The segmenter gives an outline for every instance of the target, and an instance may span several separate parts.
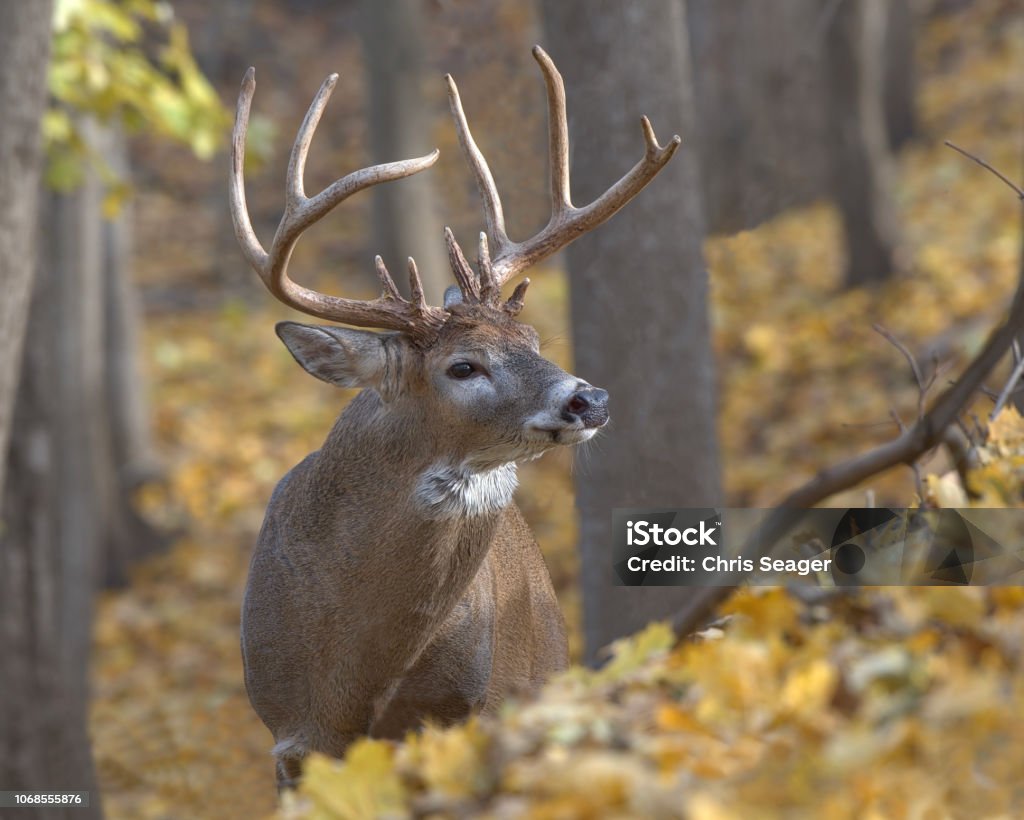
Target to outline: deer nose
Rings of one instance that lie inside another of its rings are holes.
[[[581,421],[586,428],[598,428],[607,423],[609,416],[607,407],[608,393],[602,389],[589,386],[574,393],[565,404],[562,414],[563,419],[570,422]]]

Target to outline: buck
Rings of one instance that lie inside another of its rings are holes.
[[[578,209],[571,204],[564,88],[561,76],[543,49],[532,51],[545,79],[548,107],[551,218],[545,228],[525,242],[514,242],[506,235],[502,206],[491,172],[470,131],[455,83],[447,77],[450,104],[460,142],[482,196],[486,231],[480,234],[477,269],[473,270],[448,228],[444,234],[454,280],[440,307],[426,304],[415,262],[408,259],[410,299],[403,298],[379,255],[375,262],[383,293],[371,302],[326,295],[296,284],[288,275],[288,260],[301,233],[347,197],[370,186],[411,176],[433,165],[439,153],[356,170],[311,198],[304,195],[303,170],[312,138],[338,75],[326,78],[299,129],[288,165],[285,210],[269,252],[260,245],[247,214],[243,177],[245,136],[255,83],[251,67],[243,79],[233,135],[230,194],[233,225],[245,257],[274,296],[300,312],[353,327],[280,322],[276,332],[303,369],[331,384],[362,389],[342,412],[321,448],[292,469],[274,489],[251,563],[242,616],[242,647],[247,693],[256,712],[273,734],[279,788],[295,784],[304,757],[314,751],[340,757],[358,736],[400,737],[427,718],[445,725],[477,711],[492,714],[508,693],[529,692],[568,663],[565,627],[542,555],[514,500],[518,465],[551,449],[587,441],[608,421],[607,394],[540,356],[536,330],[517,321],[529,280],[523,279],[503,301],[502,285],[612,216],[662,170],[680,144],[678,136],[662,148],[644,117],[644,158],[594,202]]]

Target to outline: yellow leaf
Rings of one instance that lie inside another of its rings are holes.
[[[781,695],[781,706],[789,713],[808,716],[819,713],[826,708],[833,695],[837,678],[836,668],[825,659],[817,658],[797,669],[787,677]]]
[[[1017,449],[1024,445],[1024,417],[1011,405],[1004,408],[989,426],[988,442],[1008,451]]]
[[[928,475],[925,480],[926,497],[930,503],[942,508],[955,508],[969,506],[969,502],[965,491],[956,472],[950,471],[942,476]]]
[[[601,671],[600,678],[605,679],[616,680],[638,669],[652,656],[667,651],[675,641],[674,633],[666,622],[654,622],[635,635],[615,641],[612,645],[614,659]]]
[[[474,719],[465,725],[445,730],[431,726],[424,729],[421,734],[410,734],[401,753],[401,763],[414,768],[429,788],[446,797],[455,798],[465,798],[486,791],[492,783],[485,764],[485,757],[490,742],[488,737],[481,729],[478,721]]]
[[[368,739],[355,742],[342,762],[319,754],[312,755],[306,763],[300,794],[312,801],[312,809],[308,816],[314,820],[369,820],[387,815],[405,815],[405,790],[393,767],[391,746],[386,742]]]

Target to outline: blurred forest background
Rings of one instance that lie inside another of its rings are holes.
[[[672,611],[675,589],[641,604],[585,575],[602,560],[611,505],[768,506],[823,468],[893,437],[918,414],[920,390],[900,350],[872,328],[877,323],[915,355],[940,390],[960,372],[1004,314],[1021,268],[1021,207],[1007,186],[942,143],[963,145],[1019,184],[1024,150],[1024,8],[1015,0],[697,0],[638,3],[481,0],[222,0],[65,0],[44,30],[49,46],[36,272],[18,384],[7,361],[0,388],[13,396],[3,503],[4,685],[0,787],[99,788],[108,817],[259,817],[275,812],[269,735],[246,701],[238,645],[238,614],[250,552],[274,483],[322,441],[348,396],[307,376],[273,335],[274,322],[296,316],[270,298],[237,250],[227,206],[227,135],[243,70],[257,67],[246,189],[257,234],[269,240],[282,208],[284,171],[294,132],[324,75],[341,75],[309,158],[310,191],[368,163],[442,151],[435,169],[349,201],[298,245],[294,277],[325,292],[372,297],[374,253],[392,265],[414,254],[435,302],[448,281],[441,227],[449,224],[467,248],[482,223],[476,190],[459,151],[441,76],[452,73],[501,190],[513,239],[545,224],[545,101],[529,47],[541,42],[566,76],[577,200],[588,201],[640,157],[639,115],[649,114],[663,144],[677,131],[684,145],[669,171],[614,220],[534,272],[524,320],[539,329],[547,357],[611,391],[613,425],[584,453],[553,453],[522,467],[518,500],[545,553],[570,629],[574,659],[593,661],[606,643]],[[577,667],[534,703],[510,708],[501,722],[428,732],[403,746],[360,742],[343,765],[317,758],[287,814],[317,817],[392,815],[662,816],[1011,817],[1024,810],[1024,594],[1015,588],[879,590],[806,602],[778,590],[742,591],[724,609],[731,618],[678,648],[664,625],[618,644],[613,661],[596,672]],[[988,418],[1015,362],[1009,355],[965,414],[961,443],[932,450],[915,470],[899,466],[828,500],[828,505],[1024,506],[1024,425],[1011,399],[995,421]]]

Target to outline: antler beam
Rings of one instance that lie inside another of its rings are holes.
[[[488,270],[490,288],[485,287],[489,294],[520,272],[555,253],[586,232],[606,221],[642,190],[666,165],[682,142],[676,135],[664,146],[659,145],[649,121],[645,116],[641,120],[645,143],[644,157],[616,183],[589,205],[578,207],[572,205],[570,192],[569,147],[564,84],[561,76],[551,59],[538,45],[532,50],[543,74],[547,93],[551,215],[546,227],[527,241],[515,243],[507,236],[501,200],[490,169],[469,128],[457,87],[451,76],[447,75],[450,105],[463,151],[476,179],[483,205],[487,235],[491,243]],[[487,250],[486,241],[482,244],[481,265]]]
[[[408,301],[401,297],[382,261],[377,257],[376,266],[383,290],[382,296],[370,302],[327,295],[303,287],[288,277],[288,263],[296,243],[303,232],[344,200],[365,188],[410,176],[431,167],[440,155],[437,150],[426,156],[373,166],[356,171],[336,181],[312,198],[305,195],[303,179],[306,161],[313,136],[337,80],[335,73],[326,79],[309,107],[292,148],[287,174],[285,209],[269,251],[265,251],[253,229],[247,208],[244,185],[244,154],[251,104],[255,89],[255,70],[249,67],[241,86],[232,138],[230,189],[230,207],[236,235],[246,258],[275,297],[293,308],[320,318],[361,327],[383,328],[403,331],[416,338],[431,337],[444,323],[447,315],[443,309],[426,305],[415,263],[409,259],[410,285],[414,300]]]

